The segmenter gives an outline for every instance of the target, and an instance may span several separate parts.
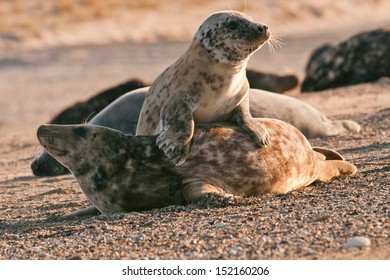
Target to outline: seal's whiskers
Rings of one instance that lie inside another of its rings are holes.
[[[267,43],[270,53],[275,53],[275,49],[278,48],[282,48],[283,44],[282,39],[282,35],[272,32],[270,37]]]
[[[34,146],[32,150],[32,157],[36,157],[38,154],[42,153],[42,146],[40,145],[34,145]]]

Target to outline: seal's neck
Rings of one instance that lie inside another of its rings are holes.
[[[174,204],[183,204],[184,200],[182,196],[182,179],[175,167],[160,149],[156,146],[156,140],[157,136],[131,136],[132,150],[132,155],[131,160],[127,164],[126,178],[130,178],[122,188],[126,190],[123,195],[127,203],[123,203],[123,209],[128,211],[137,210],[145,210],[158,207],[162,207]],[[116,185],[123,185],[123,180]]]
[[[201,63],[205,63],[208,67],[212,67],[215,69],[220,69],[223,73],[228,74],[233,74],[242,72],[247,66],[248,61],[249,57],[245,59],[237,61],[229,61],[216,57],[212,54],[204,47],[200,44],[199,40],[194,39],[185,53],[182,57],[183,59],[187,59],[187,62],[194,63],[194,65],[201,65]]]
[[[157,147],[156,143],[157,135],[153,136],[137,136],[129,135],[132,147],[132,154],[135,160],[140,162],[153,168],[155,167],[159,170],[163,165],[165,169],[166,168],[174,170],[175,168],[174,166],[166,156],[162,150]]]

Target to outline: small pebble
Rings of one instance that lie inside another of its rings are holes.
[[[70,257],[69,256],[68,260],[82,260],[83,258],[82,257],[78,255],[75,255]]]
[[[216,228],[225,228],[226,226],[226,224],[222,222],[218,222],[220,223],[215,223],[213,226]]]
[[[154,222],[154,220],[150,220],[148,221],[143,225],[146,226],[151,226]]]
[[[130,235],[127,237],[135,239],[136,241],[143,240],[145,236],[143,233],[140,233],[135,235]]]
[[[240,249],[241,248],[239,248],[236,246],[232,246],[229,251],[229,254],[234,255],[236,255]]]
[[[361,248],[370,246],[371,242],[369,238],[361,236],[357,236],[350,239],[345,243],[344,243],[343,247],[344,249],[353,248]]]

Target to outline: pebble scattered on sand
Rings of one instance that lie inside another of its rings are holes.
[[[241,249],[240,248],[236,246],[232,246],[229,251],[229,254],[234,255],[236,255]]]
[[[150,220],[148,221],[143,225],[147,226],[151,226],[154,222],[154,220]]]
[[[355,248],[361,248],[370,246],[371,242],[369,238],[361,236],[357,236],[348,240],[343,246],[344,249]]]
[[[216,228],[225,228],[226,226],[226,224],[222,222],[218,222],[220,223],[215,223],[213,226]]]

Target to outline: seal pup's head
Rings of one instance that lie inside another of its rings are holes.
[[[204,47],[212,58],[219,63],[223,63],[233,65],[240,64],[243,62],[248,60],[251,54],[261,47],[270,37],[270,31],[266,25],[253,21],[250,17],[242,13],[235,11],[220,11],[209,16],[199,28],[195,35],[194,40]]]

